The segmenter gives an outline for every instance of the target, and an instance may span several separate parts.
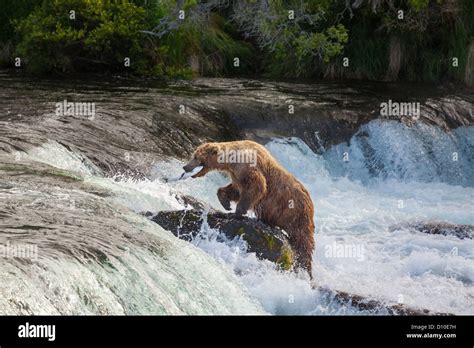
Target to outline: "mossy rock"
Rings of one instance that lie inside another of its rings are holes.
[[[191,210],[167,211],[163,211],[151,217],[151,220],[157,223],[165,229],[171,231],[175,236],[188,241],[192,240],[200,232],[204,218],[207,218],[207,222],[210,228],[215,229],[219,229],[228,239],[241,238],[247,242],[249,252],[255,252],[258,258],[269,260],[277,264],[281,270],[290,270],[293,266],[293,252],[289,244],[288,237],[285,231],[277,227],[271,227],[257,220],[246,217],[237,217],[233,214],[228,214],[212,210],[206,214],[201,210],[189,209]]]

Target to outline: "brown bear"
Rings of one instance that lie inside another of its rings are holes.
[[[241,216],[251,209],[255,212],[257,219],[271,226],[277,226],[283,229],[288,233],[290,243],[296,255],[296,265],[307,270],[310,276],[312,268],[312,255],[314,247],[314,209],[312,199],[304,186],[275,160],[266,148],[255,142],[246,140],[241,141],[206,143],[198,147],[193,154],[191,161],[182,168],[188,173],[203,168],[191,177],[202,177],[210,171],[216,170],[228,173],[232,179],[232,183],[219,189],[217,194],[220,202],[226,210],[231,210],[230,202],[237,202],[235,215]]]

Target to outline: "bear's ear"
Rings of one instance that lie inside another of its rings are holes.
[[[219,146],[215,144],[209,144],[206,149],[206,152],[207,156],[216,156],[218,154],[219,150]]]

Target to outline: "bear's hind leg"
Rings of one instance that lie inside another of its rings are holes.
[[[303,250],[305,251],[299,251],[296,255],[296,264],[297,268],[300,268],[306,270],[311,280],[313,279],[312,272],[312,252],[307,250]]]
[[[296,268],[303,269],[307,271],[311,279],[313,279],[312,274],[312,259],[314,248],[314,225],[304,226],[304,224],[298,226],[294,229],[288,228],[287,231],[290,235],[290,244],[292,248],[295,253],[296,263]]]

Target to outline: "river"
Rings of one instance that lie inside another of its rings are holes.
[[[39,80],[0,72],[0,243],[3,247],[0,259],[0,314],[372,314],[340,304],[311,287],[306,277],[276,270],[274,265],[247,252],[243,240],[222,242],[217,232],[204,226],[201,237],[187,244],[139,213],[183,208],[175,195],[188,194],[220,210],[216,190],[230,180],[217,172],[195,180],[171,181],[182,173],[182,165],[194,148],[202,142],[249,138],[263,142],[277,160],[306,185],[315,204],[315,249],[313,261],[314,282],[323,287],[358,294],[390,304],[399,303],[444,313],[474,314],[474,241],[450,235],[430,235],[414,230],[409,224],[421,222],[448,222],[454,224],[474,224],[474,128],[472,121],[472,95],[463,91],[423,90],[423,102],[442,115],[411,123],[378,117],[376,106],[388,96],[414,98],[406,88],[380,84],[356,85],[318,84],[232,79],[206,79],[168,83],[122,79]],[[95,115],[58,115],[57,102],[94,102]],[[295,105],[296,115],[286,113],[289,105]],[[457,104],[455,110],[437,105]],[[471,112],[464,115],[459,105]]]

